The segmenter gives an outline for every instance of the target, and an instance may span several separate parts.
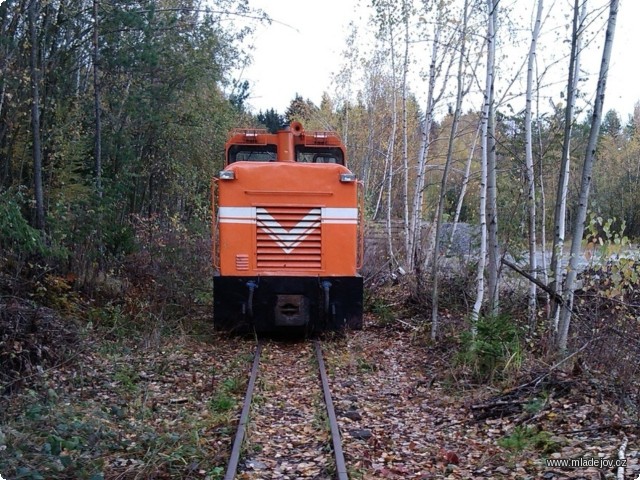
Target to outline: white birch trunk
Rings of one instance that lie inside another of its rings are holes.
[[[407,79],[409,63],[409,12],[407,6],[407,0],[403,0],[403,16],[405,31],[405,36],[404,40],[405,44],[402,78],[402,126],[403,148],[402,152],[403,168],[403,189],[402,193],[403,213],[403,230],[405,246],[405,265],[410,268],[411,264],[410,256],[412,256],[409,250],[410,237],[409,220],[409,201],[408,197],[409,185],[408,144],[407,109]]]
[[[396,76],[395,48],[393,26],[393,20],[389,18],[388,36],[389,35],[392,76],[392,127],[387,152],[387,157],[388,171],[387,178],[388,182],[387,195],[387,226],[388,252],[390,260],[390,266],[392,270],[396,263],[393,245],[392,218],[392,211],[394,166],[393,161],[395,153],[395,140],[397,132],[397,99]]]
[[[408,266],[411,272],[415,268],[416,262],[422,261],[416,258],[418,251],[418,246],[421,240],[421,230],[422,211],[424,196],[424,190],[426,178],[426,165],[430,141],[430,134],[433,121],[433,116],[435,104],[435,83],[437,72],[437,59],[440,42],[441,29],[439,21],[434,28],[434,38],[432,46],[431,59],[429,70],[429,79],[425,114],[425,118],[422,124],[420,153],[419,154],[416,179],[409,227],[410,231],[407,259]]]
[[[541,269],[544,284],[548,285],[547,261],[546,254],[547,250],[546,233],[546,200],[544,184],[543,164],[540,160],[539,165],[540,204],[541,219],[540,220],[540,229],[541,249],[542,253],[541,258]],[[539,116],[540,108],[537,109],[538,115],[537,119],[538,133],[539,151],[542,151],[541,130],[541,121]],[[547,314],[550,310],[550,295],[545,291],[545,305]],[[539,99],[539,94],[537,98]]]
[[[481,167],[479,209],[480,237],[479,256],[476,277],[476,297],[471,315],[471,330],[474,337],[477,332],[477,323],[484,299],[484,280],[487,250],[486,202],[487,188],[487,162],[486,151],[483,147],[481,157]],[[483,106],[482,129],[483,143],[487,134],[487,105]]]
[[[482,113],[482,145],[480,191],[479,219],[480,225],[480,243],[478,265],[476,276],[476,297],[471,316],[471,330],[474,337],[477,332],[477,323],[484,299],[485,286],[484,281],[487,253],[487,199],[489,128],[489,121],[492,97],[493,81],[494,55],[495,51],[494,44],[494,27],[492,15],[492,1],[489,0],[488,24],[486,41],[488,50],[487,59],[484,98]]]
[[[487,284],[489,292],[489,310],[491,315],[496,315],[498,310],[498,279],[500,250],[498,240],[497,195],[497,175],[495,129],[495,104],[494,100],[495,70],[496,30],[499,0],[487,0],[488,16],[488,44],[486,101],[487,111],[487,134],[485,138],[484,147],[487,153],[487,199],[488,207],[487,214],[488,252],[488,271]]]
[[[587,0],[583,0],[582,13],[579,13],[579,0],[575,0],[572,36],[572,44],[567,85],[567,103],[565,111],[565,122],[563,146],[554,217],[554,239],[552,249],[551,269],[555,293],[560,294],[562,290],[562,281],[564,274],[563,262],[565,237],[566,205],[568,191],[570,164],[570,149],[576,93],[580,67],[581,32],[586,10]],[[559,316],[558,306],[554,304],[553,312],[551,312],[551,326],[553,331],[557,331]]]
[[[449,172],[453,158],[453,149],[462,107],[462,101],[464,93],[463,88],[463,79],[465,59],[466,33],[468,8],[468,0],[465,0],[463,10],[463,21],[461,34],[457,78],[456,104],[453,117],[449,139],[447,153],[441,184],[439,200],[437,210],[435,225],[432,271],[432,314],[431,339],[435,340],[437,337],[439,321],[438,314],[438,262],[440,246],[440,234]]]
[[[564,302],[562,306],[558,331],[557,345],[559,352],[564,353],[567,348],[569,330],[573,305],[574,291],[579,259],[581,254],[584,225],[586,218],[593,165],[595,161],[597,143],[602,117],[602,112],[612,48],[615,32],[619,0],[610,0],[609,15],[597,87],[594,109],[591,119],[591,124],[589,138],[585,154],[579,199],[579,203],[574,225],[571,249],[570,262],[563,291]]]
[[[536,209],[535,178],[533,160],[532,137],[532,106],[534,65],[535,61],[537,40],[539,35],[543,8],[543,0],[538,0],[536,19],[532,34],[531,44],[528,57],[526,96],[525,119],[525,140],[526,174],[528,193],[529,225],[529,258],[530,274],[533,278],[537,278],[536,237]],[[536,299],[537,291],[535,282],[529,282],[529,292],[528,307],[529,325],[532,330],[535,326],[537,305]]]

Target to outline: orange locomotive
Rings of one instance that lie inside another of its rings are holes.
[[[225,167],[212,184],[213,211],[214,321],[216,328],[240,332],[270,332],[290,330],[308,333],[326,330],[338,330],[346,327],[356,329],[362,326],[363,282],[357,271],[362,255],[362,190],[353,173],[345,166],[346,150],[336,133],[330,132],[305,132],[300,123],[294,121],[289,127],[271,135],[266,130],[246,129],[233,130],[226,144]]]

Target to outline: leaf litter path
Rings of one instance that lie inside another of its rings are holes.
[[[624,479],[635,478],[640,474],[637,431],[632,429],[624,432],[593,428],[606,423],[614,417],[611,405],[578,391],[559,400],[549,399],[549,407],[536,421],[535,426],[549,433],[549,443],[555,445],[552,452],[533,448],[515,453],[499,446],[497,441],[513,434],[517,427],[515,418],[505,418],[478,420],[473,418],[471,406],[497,392],[485,385],[466,387],[452,378],[448,360],[425,347],[412,342],[410,333],[386,330],[366,330],[351,332],[340,341],[324,345],[334,401],[342,434],[344,451],[351,478],[429,479],[434,478],[467,479],[485,478],[542,479],[616,479],[616,469],[600,470],[596,468],[565,470],[545,468],[544,458],[564,458],[595,457],[616,458],[624,433],[630,439],[626,450],[627,467]],[[579,434],[563,435],[559,433],[587,429]]]
[[[87,343],[74,361],[41,372],[13,394],[0,399],[0,468],[5,478],[17,478],[17,471],[37,471],[46,479],[89,478],[100,473],[105,479],[188,479],[215,480],[221,478],[229,454],[255,342],[214,334],[205,341],[176,336],[162,338],[158,344],[145,347],[106,342]],[[482,403],[497,392],[488,386],[471,386],[456,380],[448,354],[413,342],[409,332],[372,328],[368,323],[363,331],[347,333],[342,339],[322,343],[351,479],[416,478],[614,479],[615,471],[590,468],[564,471],[545,469],[543,456],[570,458],[603,456],[615,459],[624,434],[628,437],[626,479],[636,479],[639,475],[637,431],[627,426],[631,422],[594,387],[594,391],[577,388],[561,398],[551,398],[533,425],[552,434],[557,446],[551,453],[532,449],[514,454],[498,445],[498,441],[513,433],[519,423],[514,417],[474,420],[470,405]],[[244,478],[330,478],[333,464],[323,417],[324,407],[309,345],[274,345],[270,358],[265,355],[256,403],[249,427],[247,452]],[[258,419],[259,409],[272,411],[272,421]],[[268,467],[260,471],[258,461]]]
[[[284,479],[310,478],[315,479],[331,479],[335,467],[329,446],[330,441],[325,421],[325,408],[322,398],[322,391],[318,377],[318,368],[313,355],[313,345],[308,342],[290,343],[270,342],[265,347],[261,357],[257,388],[254,397],[247,441],[245,445],[245,456],[236,478],[245,479],[279,478]]]

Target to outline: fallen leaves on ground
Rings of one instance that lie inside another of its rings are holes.
[[[235,428],[235,419],[245,387],[247,367],[252,357],[253,342],[230,338],[215,334],[207,341],[200,341],[181,336],[166,338],[152,348],[141,348],[134,338],[127,342],[85,342],[91,347],[79,352],[75,362],[42,372],[37,384],[3,400],[2,431],[4,435],[0,471],[11,478],[18,475],[30,478],[109,478],[218,478],[226,465],[228,450]]]
[[[327,349],[328,367],[332,374],[332,389],[342,431],[346,459],[352,470],[352,478],[424,478],[474,479],[479,478],[552,479],[578,478],[589,479],[615,478],[616,469],[604,470],[589,468],[565,470],[546,468],[544,458],[568,458],[593,457],[616,458],[623,436],[623,429],[600,427],[625,423],[618,408],[597,398],[598,391],[575,390],[560,399],[549,398],[546,406],[534,417],[531,425],[517,423],[519,418],[509,417],[480,420],[474,417],[471,406],[496,393],[489,385],[471,386],[455,381],[449,365],[431,349],[413,341],[410,332],[371,329],[353,333]],[[628,437],[626,478],[640,474],[637,432],[632,423],[624,431]],[[503,439],[513,439],[514,449],[508,448],[509,442]],[[517,432],[522,432],[522,440],[516,437]]]
[[[376,328],[368,321],[363,331],[351,332],[323,345],[351,479],[510,478],[516,479],[615,478],[616,470],[546,468],[544,458],[616,457],[624,435],[628,437],[626,478],[636,478],[640,472],[636,423],[587,382],[559,378],[568,387],[558,391],[549,387],[545,398],[516,397],[489,385],[471,385],[456,379],[448,357],[415,341],[413,331]],[[211,333],[205,340],[181,335],[167,336],[152,344],[132,338],[123,342],[101,341],[88,335],[80,341],[74,361],[38,372],[29,385],[2,399],[2,425],[0,429],[0,470],[6,477],[120,479],[150,478],[217,479],[224,475],[256,342]],[[330,478],[333,466],[317,374],[308,343],[295,346],[274,344],[262,364],[240,478]],[[471,406],[495,403],[496,398],[520,403],[522,408],[482,419]]]
[[[326,418],[318,372],[314,359],[312,344],[308,342],[286,343],[269,342],[265,347],[261,357],[257,388],[255,392],[248,438],[244,445],[246,453],[238,475],[240,479],[278,478],[283,479],[311,478],[331,480],[331,471],[336,470],[329,450],[329,436],[326,427]]]

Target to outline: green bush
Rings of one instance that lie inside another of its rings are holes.
[[[461,338],[462,343],[458,358],[461,363],[472,367],[475,375],[479,381],[492,381],[497,375],[502,376],[511,370],[517,369],[521,365],[522,359],[522,351],[520,341],[520,329],[508,315],[500,315],[493,317],[480,317],[475,324],[476,332],[470,331],[464,332]]]
[[[22,194],[13,195],[6,191],[0,194],[0,249],[6,251],[11,251],[17,254],[25,254],[44,253],[47,249],[41,232],[29,225],[22,213],[21,205],[22,201]]]

